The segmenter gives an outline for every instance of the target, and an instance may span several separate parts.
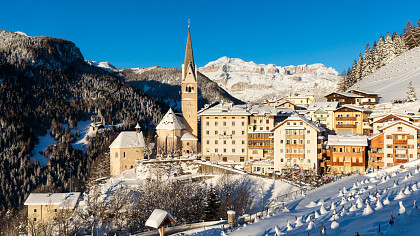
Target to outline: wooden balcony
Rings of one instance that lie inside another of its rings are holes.
[[[336,117],[336,120],[339,121],[356,121],[356,117]]]
[[[384,157],[384,153],[372,153],[372,157],[382,157],[383,158]]]
[[[379,167],[384,167],[384,162],[377,162],[373,161],[372,164],[372,166]]]
[[[337,123],[336,128],[357,128],[357,125],[353,124],[338,124]]]

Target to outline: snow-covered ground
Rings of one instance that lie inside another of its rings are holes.
[[[385,169],[381,171],[365,175],[353,175],[342,179],[338,181],[307,192],[305,196],[289,202],[285,205],[288,210],[273,210],[273,213],[257,222],[244,226],[240,226],[232,231],[226,231],[227,235],[268,235],[273,236],[277,233],[288,235],[319,235],[323,225],[325,229],[326,235],[355,235],[355,231],[362,235],[418,235],[418,229],[420,225],[420,209],[414,208],[416,200],[420,199],[420,193],[418,183],[420,175],[416,165],[420,164],[420,160],[416,160],[405,165],[405,170],[398,166]],[[221,229],[207,229],[203,228],[188,232],[182,232],[186,235],[221,235]],[[394,217],[392,226],[389,224],[391,213]],[[380,224],[381,234],[378,232]]]
[[[199,68],[199,71],[215,82],[233,96],[247,102],[258,102],[262,97],[269,98],[289,95],[296,92],[303,93],[309,93],[321,97],[330,91],[336,90],[338,82],[340,78],[337,71],[330,67],[328,68],[322,64],[290,66],[282,67],[271,64],[265,65],[252,62],[246,62],[240,59],[234,58],[223,57],[215,61],[210,62],[203,67]]]
[[[48,163],[48,158],[40,154],[40,152],[44,152],[46,148],[50,145],[56,145],[57,141],[52,137],[49,130],[47,130],[47,134],[43,136],[39,136],[39,142],[34,148],[32,152],[33,155],[31,159],[35,161],[39,161],[40,165],[43,166]],[[87,143],[86,136],[94,136],[96,132],[88,132],[89,126],[92,121],[81,121],[77,122],[77,127],[76,127],[70,131],[75,135],[79,130],[80,136],[76,137],[76,141],[72,144],[73,148],[81,150],[86,152],[87,148]],[[63,123],[63,128],[68,129],[68,125]]]
[[[374,92],[378,92],[383,102],[389,102],[396,99],[402,99],[407,98],[407,94],[409,83],[413,81],[413,86],[416,92],[420,93],[420,47],[416,47],[400,55],[387,64],[354,85],[350,88]]]

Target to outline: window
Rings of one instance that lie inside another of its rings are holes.
[[[290,144],[290,139],[287,139],[286,142],[286,144]]]
[[[245,153],[245,149],[242,149],[242,153]]]
[[[235,122],[232,122],[232,126],[235,126]]]
[[[243,146],[245,143],[245,141],[243,139],[242,142]]]
[[[287,125],[290,125],[290,122],[287,122]]]
[[[356,118],[360,117],[360,114],[355,114],[355,117],[358,117]]]
[[[402,130],[402,127],[397,127],[398,130]]]
[[[218,135],[218,131],[216,129],[215,134],[216,135]]]
[[[218,140],[215,140],[215,144],[217,145],[218,144]]]
[[[386,138],[388,139],[392,139],[392,136],[391,135],[387,135]]]
[[[307,159],[307,163],[310,163],[310,159]]]
[[[307,140],[307,144],[310,144],[310,140]]]
[[[215,151],[216,154],[218,152],[218,148],[216,148]]]
[[[304,149],[299,149],[299,154],[304,154]]]
[[[307,154],[310,154],[310,149],[307,149]]]
[[[245,131],[242,131],[242,135],[246,134],[245,133]]]
[[[260,123],[262,123],[262,120],[260,120]]]
[[[185,143],[188,145],[186,146],[189,146],[189,142]]]
[[[293,144],[297,144],[297,139],[293,139]]]
[[[392,145],[387,145],[387,148],[392,148]]]
[[[240,157],[240,162],[244,162],[244,157]]]
[[[284,159],[282,158],[279,160],[282,162],[284,162]]]
[[[235,131],[232,131],[232,135],[235,135]]]
[[[34,218],[33,221],[36,221],[38,219]]]
[[[57,212],[57,209],[54,209],[55,212]]]
[[[266,124],[269,124],[269,120],[266,120]]]
[[[232,140],[232,145],[235,145],[236,141],[235,143],[235,140]]]
[[[209,148],[206,148],[206,152],[209,153],[210,152]]]
[[[126,158],[126,152],[123,153],[124,159]]]
[[[304,144],[304,140],[302,139],[300,139],[299,142],[299,144]]]
[[[215,126],[218,126],[218,122],[215,122]]]
[[[307,130],[307,134],[310,134],[310,130]]]
[[[280,153],[283,153],[283,149],[280,149]]]
[[[223,126],[226,126],[226,122],[223,122]]]
[[[223,152],[226,153],[226,149],[223,149]]]
[[[286,135],[289,135],[290,131],[288,130],[286,130]]]
[[[208,140],[207,139],[206,144],[210,144],[210,141]]]
[[[223,131],[223,135],[226,135],[228,133],[225,131]]]
[[[206,126],[209,126],[209,122],[206,122]]]
[[[339,148],[339,152],[343,152],[343,148]]]
[[[115,158],[118,158],[118,152],[115,152]]]
[[[283,140],[280,140],[280,143],[283,144]]]
[[[207,129],[206,134],[209,135],[209,131]]]
[[[34,209],[34,212],[37,212],[37,209]]]
[[[242,122],[242,126],[245,126],[245,122]]]

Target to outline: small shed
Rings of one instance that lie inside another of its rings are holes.
[[[162,236],[164,235],[164,226],[176,224],[176,221],[172,215],[168,212],[164,210],[159,209],[155,209],[152,213],[148,219],[145,224],[146,227],[149,227],[154,228],[159,230],[159,234]]]

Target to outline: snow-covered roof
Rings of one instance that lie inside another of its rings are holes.
[[[347,92],[354,93],[355,91],[358,92],[363,93],[369,95],[379,95],[379,93],[375,92],[366,91],[358,89],[350,89],[352,90],[348,90]]]
[[[352,93],[346,92],[333,92],[324,96],[326,97],[330,95],[335,93],[336,94],[337,94],[347,97],[359,98],[363,98],[363,96]]]
[[[217,115],[230,116],[249,116],[250,114],[248,110],[247,109],[246,105],[233,105],[233,103],[223,103],[223,102],[215,106],[211,107],[206,110],[203,111],[198,115],[203,116],[213,116]]]
[[[323,109],[325,111],[332,110],[336,110],[338,106],[339,103],[337,102],[313,102],[308,106],[307,110],[311,111],[315,111],[319,109]]]
[[[372,114],[368,117],[372,119],[372,123],[376,123],[376,122],[385,118],[389,116],[394,116],[404,120],[409,121],[409,117],[408,116],[395,113],[388,113],[380,115],[377,114],[372,116]]]
[[[351,105],[345,104],[347,105],[344,105],[341,107],[337,109],[337,111],[344,108],[348,108],[356,110],[362,112],[366,112],[371,113],[372,111],[373,110],[362,108],[364,107]]]
[[[157,130],[180,130],[185,128],[184,124],[180,120],[176,115],[171,108],[168,111],[157,126],[156,127]]]
[[[182,131],[181,141],[196,141],[198,140],[197,137],[196,137],[192,134],[189,132],[185,130]]]
[[[319,132],[321,132],[325,130],[324,128],[313,122],[313,121],[306,118],[300,115],[294,114],[293,114],[282,122],[275,126],[271,131],[272,132],[282,125],[289,121],[302,121],[306,123],[307,124],[312,127]],[[294,127],[297,127],[301,125],[298,125]]]
[[[368,141],[367,143],[368,137],[364,135],[360,136],[352,136],[332,135],[328,135],[328,145],[339,146],[368,146]]]
[[[378,128],[379,131],[383,130],[394,125],[399,123],[404,124],[411,127],[416,129],[419,130],[420,130],[420,127],[415,125],[411,122],[401,120],[397,120],[395,121],[389,122],[382,126]]]
[[[71,192],[69,193],[31,193],[24,203],[24,205],[59,205],[58,209],[73,209],[76,205],[79,199],[81,193],[79,192]]]
[[[155,209],[147,220],[145,224],[146,227],[151,227],[156,229],[164,225],[173,224],[177,223],[176,222],[176,221],[172,215],[168,212],[164,210],[159,209]]]
[[[258,115],[262,116],[263,115],[276,116],[277,114],[277,109],[275,107],[267,105],[253,105],[250,110],[250,113],[253,115]]]
[[[110,148],[144,148],[145,146],[143,134],[142,132],[137,133],[136,131],[122,131],[118,136],[112,143],[109,147]]]

